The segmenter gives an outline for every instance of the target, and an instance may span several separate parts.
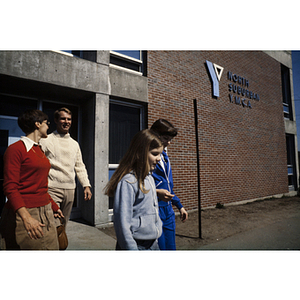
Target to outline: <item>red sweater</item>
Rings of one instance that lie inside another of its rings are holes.
[[[7,207],[11,208],[15,211],[22,207],[31,208],[45,206],[51,202],[53,211],[57,211],[59,208],[55,202],[52,199],[48,193],[48,174],[51,166],[48,160],[39,146],[35,145],[27,152],[24,144],[21,140],[8,147],[4,155],[4,185],[3,183],[4,194],[8,197]]]

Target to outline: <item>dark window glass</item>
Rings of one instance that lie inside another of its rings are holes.
[[[109,163],[117,165],[126,152],[133,137],[136,133],[142,129],[141,121],[142,110],[142,106],[128,106],[121,103],[117,103],[111,102],[109,112]],[[109,209],[113,209],[113,199],[111,196],[109,199]],[[116,165],[109,170],[109,179],[115,171]]]
[[[292,120],[293,118],[292,108],[291,103],[291,94],[290,79],[290,75],[289,68],[283,65],[281,65],[281,72],[282,88],[282,92],[284,111],[284,117],[287,119]]]
[[[116,65],[129,69],[139,72],[141,71],[141,63],[136,62],[131,60],[127,60],[120,57],[111,55],[110,59],[110,63]]]
[[[297,181],[296,168],[295,161],[296,163],[295,154],[295,139],[294,135],[288,134],[286,134],[286,140],[287,160],[288,177],[289,183],[289,189],[295,191],[293,190],[297,190]]]
[[[132,50],[134,51],[124,50],[119,50],[115,51],[110,52],[110,63],[114,65],[118,66],[135,71],[139,72],[143,74],[143,76],[147,76],[147,51],[142,51],[136,50],[138,51]],[[121,55],[118,54],[123,54]]]
[[[140,129],[140,112],[141,108],[137,107],[124,106],[118,104],[110,103],[109,132],[109,164],[118,164],[120,160],[126,152],[129,146],[130,142],[133,137]]]
[[[96,51],[77,50],[61,50],[64,52],[69,53],[77,57],[84,59],[89,60],[93,62],[96,62]]]
[[[16,96],[12,96],[4,95],[0,94],[0,115],[2,115],[18,117],[25,111],[31,109],[37,109],[37,100],[28,99]]]
[[[140,60],[141,60],[141,51],[139,50],[114,50],[114,52],[117,52],[124,55]]]

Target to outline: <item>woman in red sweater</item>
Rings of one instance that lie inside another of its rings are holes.
[[[19,141],[9,146],[4,155],[4,181],[3,188],[8,200],[3,210],[1,218],[1,233],[6,245],[6,249],[10,250],[14,249],[35,250],[58,250],[57,232],[54,223],[54,217],[63,217],[62,212],[49,195],[48,192],[48,173],[51,165],[38,144],[40,139],[47,137],[48,123],[48,116],[40,110],[30,110],[23,113],[18,119],[18,125],[26,135],[22,137]]]

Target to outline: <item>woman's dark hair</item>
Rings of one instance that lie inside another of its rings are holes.
[[[39,110],[28,110],[19,116],[18,120],[18,124],[22,131],[27,135],[33,132],[37,128],[35,123],[37,122],[41,123],[46,120],[48,121],[48,115],[43,112]]]
[[[178,129],[173,126],[170,122],[164,119],[158,119],[158,120],[154,122],[150,129],[157,133],[160,136],[166,135],[171,137],[173,138],[177,135]]]

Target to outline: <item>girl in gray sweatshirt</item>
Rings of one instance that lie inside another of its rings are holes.
[[[158,212],[158,205],[155,184],[151,174],[157,164],[160,160],[160,155],[163,150],[163,146],[158,136],[152,130],[146,129],[137,133],[132,140],[130,145],[126,153],[120,162],[119,166],[108,183],[105,189],[105,194],[114,198],[114,226],[117,238],[116,250],[159,250],[157,239],[162,235],[162,224]]]

